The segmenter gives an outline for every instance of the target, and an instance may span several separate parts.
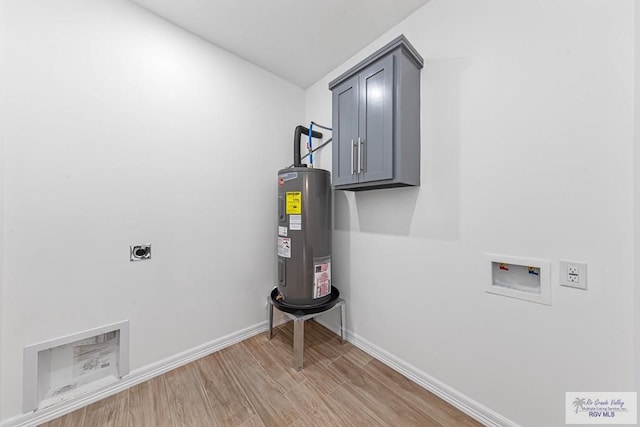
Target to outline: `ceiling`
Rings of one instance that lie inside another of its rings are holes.
[[[222,48],[279,76],[303,88],[307,88],[430,0],[130,0],[146,9]]]

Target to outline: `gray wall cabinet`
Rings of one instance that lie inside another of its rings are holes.
[[[423,60],[403,34],[328,84],[332,94],[333,152],[333,188],[347,190],[362,190],[406,186],[416,186],[420,184],[420,71],[423,66]]]

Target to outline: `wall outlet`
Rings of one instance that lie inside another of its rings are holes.
[[[567,260],[560,260],[560,285],[563,286],[586,290],[587,288],[587,266],[586,262],[573,261]]]
[[[579,275],[577,274],[568,274],[567,277],[567,281],[571,283],[579,283]]]

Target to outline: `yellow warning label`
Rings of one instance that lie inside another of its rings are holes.
[[[302,214],[302,192],[286,192],[286,214]]]

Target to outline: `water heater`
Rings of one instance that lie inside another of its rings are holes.
[[[327,170],[307,168],[301,163],[299,147],[300,135],[310,133],[307,128],[297,126],[294,138],[294,167],[279,170],[278,175],[278,222],[277,249],[278,291],[282,298],[281,302],[289,306],[303,309],[325,304],[331,297],[331,251],[332,245],[331,208],[331,191],[330,174]],[[312,132],[312,137],[323,137],[320,132]]]

